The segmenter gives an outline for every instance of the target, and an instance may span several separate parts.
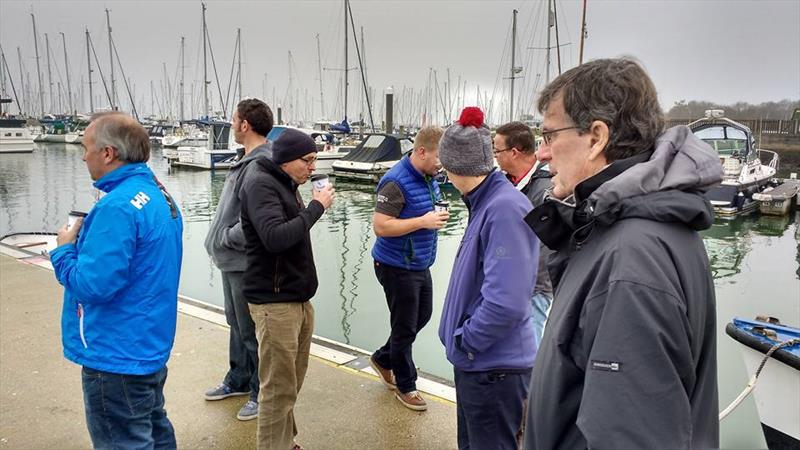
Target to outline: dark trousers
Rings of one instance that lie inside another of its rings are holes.
[[[395,376],[398,390],[403,393],[416,390],[417,372],[412,357],[412,345],[418,333],[430,320],[432,312],[432,280],[429,270],[419,271],[411,271],[385,265],[376,261],[374,265],[377,278],[384,290],[390,313],[390,335],[386,343],[372,355],[377,364],[386,369],[391,369]]]
[[[82,378],[86,420],[94,449],[176,449],[176,442],[173,428],[164,409],[163,389],[167,376],[167,367],[153,374],[140,376],[116,374],[83,367]]]
[[[510,449],[518,449],[521,436],[524,408],[526,402],[531,374],[531,369],[523,370],[495,370],[483,372],[465,372],[454,368],[457,412],[457,434],[459,450]]]
[[[230,327],[229,346],[229,369],[223,381],[227,385],[235,391],[250,391],[250,400],[257,401],[259,389],[258,366],[258,344],[255,332],[255,326],[249,310],[249,305],[242,292],[243,286],[242,282],[243,272],[221,272],[224,298],[224,305],[226,321]]]

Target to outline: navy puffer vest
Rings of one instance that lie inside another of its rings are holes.
[[[421,229],[399,237],[378,237],[372,250],[372,257],[380,263],[399,268],[419,271],[427,269],[433,264],[436,254],[437,230]],[[424,176],[414,168],[408,154],[381,178],[377,188],[378,192],[387,182],[394,181],[400,188],[406,201],[398,219],[406,219],[421,216],[434,209],[434,203],[442,198],[437,182],[430,178]]]

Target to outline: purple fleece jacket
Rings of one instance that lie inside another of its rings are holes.
[[[494,171],[464,199],[470,211],[469,221],[456,257],[447,292],[439,330],[440,341],[445,345],[448,360],[461,371],[485,371],[495,369],[523,369],[533,367],[536,351],[531,314],[531,298],[536,280],[539,248],[539,240],[523,220],[532,207],[530,201],[521,193],[498,171]]]

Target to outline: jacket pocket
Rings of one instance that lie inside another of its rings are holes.
[[[84,327],[84,323],[85,311],[83,305],[80,303],[77,304],[78,309],[77,312],[79,320],[79,334],[82,344],[84,348],[88,348],[88,346],[85,338]]]

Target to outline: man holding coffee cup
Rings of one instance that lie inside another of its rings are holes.
[[[241,222],[244,235],[247,262],[243,277],[243,293],[249,303],[249,310],[255,324],[258,343],[258,371],[260,383],[258,407],[257,449],[293,449],[293,439],[297,432],[293,411],[297,396],[302,386],[307,369],[314,323],[314,310],[310,301],[316,292],[318,283],[311,245],[310,229],[333,203],[334,191],[330,185],[312,191],[312,200],[305,206],[297,188],[307,181],[315,168],[317,150],[313,139],[297,129],[287,129],[273,142],[271,158],[259,158],[249,165],[238,194],[241,201]]]
[[[437,126],[421,129],[415,138],[414,149],[383,176],[378,185],[375,212],[373,216],[373,228],[377,238],[372,251],[376,276],[383,287],[390,312],[390,334],[387,342],[370,356],[370,364],[387,388],[397,391],[395,397],[405,406],[413,410],[425,410],[428,405],[416,389],[417,374],[412,357],[412,345],[418,333],[429,321],[432,311],[432,281],[429,269],[436,259],[437,231],[444,226],[449,216],[446,206],[439,203],[442,195],[434,178],[440,168],[438,149],[443,130]]]

